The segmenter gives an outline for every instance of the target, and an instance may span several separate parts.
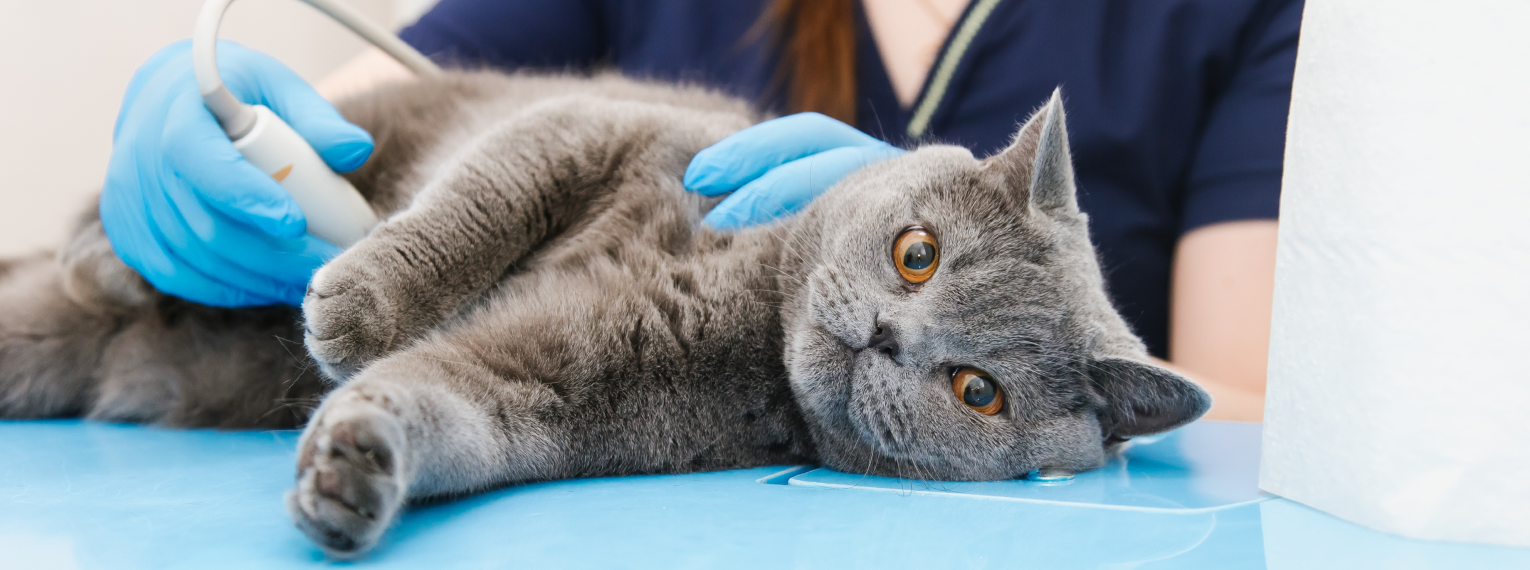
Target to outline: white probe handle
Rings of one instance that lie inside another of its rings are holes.
[[[252,164],[278,181],[281,186],[290,193],[306,217],[308,233],[339,247],[346,248],[363,238],[378,222],[375,212],[356,189],[329,167],[306,141],[267,107],[253,104],[256,115],[255,123],[248,133],[233,142],[235,148]]]

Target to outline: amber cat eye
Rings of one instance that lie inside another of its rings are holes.
[[[921,283],[929,279],[937,269],[939,262],[939,251],[934,236],[921,227],[914,226],[904,230],[895,242],[893,253],[894,262],[901,276],[911,283]]]
[[[965,367],[956,371],[952,380],[952,389],[957,398],[970,408],[984,415],[993,415],[999,412],[1003,404],[1003,393],[993,378],[983,371],[975,368]]]

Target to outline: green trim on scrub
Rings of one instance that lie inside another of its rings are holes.
[[[1000,0],[979,0],[978,3],[961,23],[955,36],[948,47],[935,70],[935,74],[909,123],[907,132],[910,137],[917,138],[924,133],[933,114],[941,102],[956,68],[976,34]]]

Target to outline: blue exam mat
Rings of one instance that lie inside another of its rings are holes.
[[[1073,504],[1080,507],[1125,510],[1147,510],[1186,514],[1199,511],[1213,511],[1273,498],[1257,488],[1260,424],[1201,422],[1165,435],[1131,442],[1121,454],[1109,460],[1103,469],[1082,473],[1068,481],[1042,482],[1025,480],[982,482],[951,482],[875,477],[817,469],[790,478],[787,484],[794,485],[983,499]]]
[[[1418,542],[1377,533],[1255,490],[1248,459],[1257,456],[1258,426],[1202,422],[1153,443],[1137,445],[1112,467],[1055,487],[1030,482],[934,483],[875,478],[790,466],[702,474],[577,480],[516,486],[455,501],[411,508],[360,567],[388,568],[989,568],[1530,568],[1530,550]],[[0,422],[0,568],[300,568],[333,565],[291,525],[280,500],[292,481],[296,433],[185,431],[73,421]]]

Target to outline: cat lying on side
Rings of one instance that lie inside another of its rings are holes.
[[[303,340],[314,362],[337,386],[310,419],[299,445],[297,482],[287,504],[299,527],[331,556],[354,557],[371,547],[409,499],[467,493],[518,482],[590,476],[686,472],[813,461],[845,471],[927,479],[974,480],[1016,478],[1034,470],[1074,472],[1099,467],[1110,450],[1127,438],[1172,429],[1203,414],[1210,398],[1187,380],[1154,365],[1108,300],[1075,193],[1062,104],[1056,95],[1021,128],[1009,149],[980,161],[962,147],[932,145],[854,173],[794,217],[738,233],[715,233],[698,222],[716,201],[684,191],[679,178],[695,152],[758,120],[744,103],[709,92],[602,76],[592,79],[474,73],[385,88],[341,104],[342,112],[377,139],[375,156],[350,178],[388,220],[315,275],[303,307]],[[180,408],[215,405],[190,385],[222,387],[229,416],[256,426],[248,410],[273,409],[284,384],[314,394],[300,358],[258,358],[257,344],[285,334],[279,309],[216,311],[156,295],[114,260],[96,225],[86,224],[71,247],[58,264],[28,260],[0,277],[0,413],[10,417],[70,413],[191,425],[219,424]],[[153,406],[118,400],[108,385],[123,375],[148,376],[139,361],[170,371]],[[180,333],[122,339],[143,325]],[[47,350],[24,358],[25,347]]]

